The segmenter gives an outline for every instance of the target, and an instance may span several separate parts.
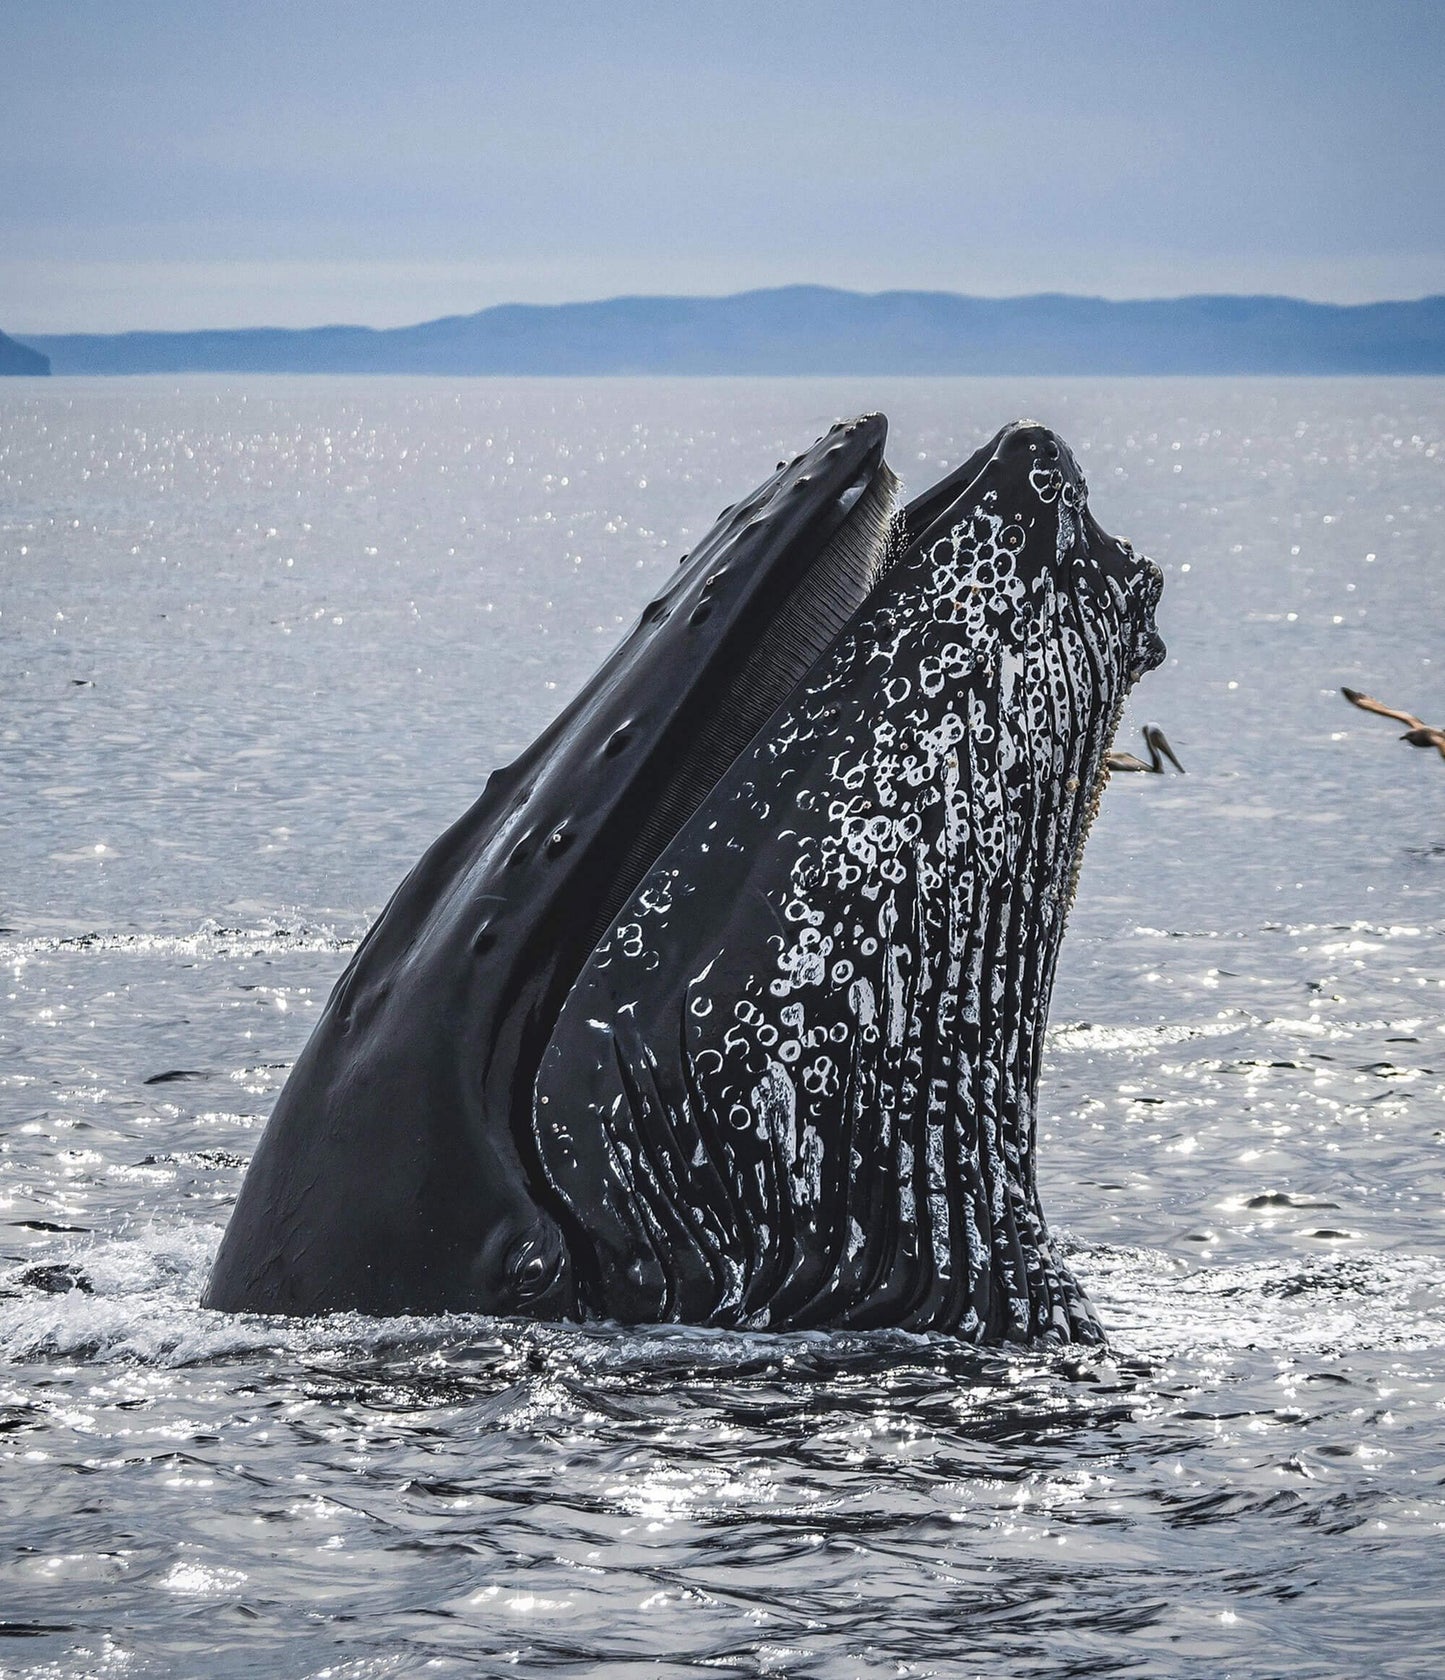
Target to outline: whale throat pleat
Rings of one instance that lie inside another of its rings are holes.
[[[898,480],[882,463],[822,551],[781,604],[762,633],[691,734],[684,751],[663,776],[645,816],[613,872],[589,930],[588,949],[596,947],[647,872],[709,794],[850,621],[895,558],[895,511]]]

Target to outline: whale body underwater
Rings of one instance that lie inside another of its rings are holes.
[[[224,1311],[490,1314],[759,1328],[903,1327],[986,1342],[1099,1341],[1103,1331],[1049,1236],[1036,1189],[1036,1087],[1057,954],[1125,694],[1164,654],[1154,622],[1161,572],[1095,524],[1078,464],[1056,435],[1029,421],[1008,426],[933,489],[898,512],[881,415],[841,423],[720,518],[573,702],[420,859],[355,952],[277,1099],[216,1256],[203,1304]]]

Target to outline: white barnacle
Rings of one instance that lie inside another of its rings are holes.
[[[797,1154],[796,1091],[786,1067],[779,1061],[769,1058],[762,1076],[754,1088],[752,1095],[753,1110],[757,1117],[759,1135],[771,1138],[779,1147],[784,1159],[791,1162]]]

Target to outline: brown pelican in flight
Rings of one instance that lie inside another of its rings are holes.
[[[1359,708],[1397,721],[1406,725],[1406,732],[1401,738],[1413,746],[1424,748],[1434,747],[1445,759],[1445,729],[1426,725],[1417,717],[1402,710],[1392,708],[1365,694],[1342,685],[1341,692],[1350,703]]]
[[[1129,752],[1114,750],[1106,754],[1106,766],[1112,772],[1130,772],[1163,773],[1165,756],[1181,774],[1185,772],[1162,731],[1157,725],[1150,724],[1143,727],[1142,734],[1151,756],[1147,762]]]

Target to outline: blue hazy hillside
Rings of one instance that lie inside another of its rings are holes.
[[[1271,296],[1207,296],[1124,302],[1057,294],[997,299],[928,292],[859,293],[796,285],[717,298],[635,297],[550,306],[508,305],[395,329],[334,326],[300,330],[262,329],[28,336],[26,343],[49,357],[55,374],[269,372],[557,375],[606,374],[1369,374],[1445,372],[1445,296],[1346,307]]]
[[[49,359],[43,354],[14,340],[0,331],[0,376],[11,375],[45,376],[51,372]]]

